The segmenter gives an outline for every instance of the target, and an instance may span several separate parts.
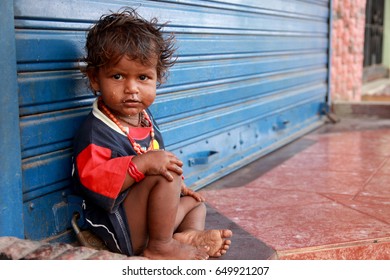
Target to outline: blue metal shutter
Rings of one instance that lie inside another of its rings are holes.
[[[166,32],[176,32],[179,60],[172,69],[167,83],[158,89],[158,97],[151,109],[162,130],[167,148],[181,157],[185,164],[186,183],[193,188],[197,189],[314,129],[322,123],[321,111],[327,99],[328,89],[329,1],[325,0],[219,1],[126,1],[126,5],[136,7],[145,18],[157,17],[161,22],[170,21]],[[20,117],[25,237],[33,239],[58,238],[69,229],[70,216],[73,208],[68,199],[71,169],[71,144],[74,133],[89,110],[94,97],[87,89],[87,83],[78,70],[78,59],[82,57],[86,29],[104,13],[118,10],[125,2],[113,1],[109,4],[104,1],[15,0],[14,5]]]

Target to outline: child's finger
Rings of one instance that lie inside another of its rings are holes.
[[[196,197],[199,202],[204,202],[205,200],[203,196],[199,194],[196,194]]]
[[[168,170],[175,172],[178,175],[182,175],[183,173],[183,171],[181,167],[175,164],[171,165],[168,168]]]
[[[183,162],[174,154],[168,151],[164,151],[169,158],[170,162],[175,164],[181,167],[182,165],[183,167]]]
[[[171,159],[171,163],[175,164],[176,165],[181,167],[183,166],[183,162],[176,157],[172,157]]]
[[[174,181],[173,180],[173,177],[171,173],[167,170],[166,171],[161,173],[161,175],[165,178],[170,182]]]
[[[205,201],[204,197],[200,194],[188,189],[188,195],[192,196],[195,199],[200,202],[204,202]]]

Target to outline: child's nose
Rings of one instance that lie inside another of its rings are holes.
[[[132,94],[138,94],[139,92],[137,82],[131,79],[129,79],[126,84],[125,91],[125,93]]]

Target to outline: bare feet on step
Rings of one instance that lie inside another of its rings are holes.
[[[205,246],[193,246],[188,244],[184,244],[175,239],[171,239],[170,241],[165,242],[149,241],[148,247],[143,251],[143,256],[150,259],[161,260],[207,260],[209,257],[208,253],[209,247]]]
[[[173,238],[183,243],[195,246],[196,247],[203,246],[207,246],[210,248],[207,253],[211,257],[219,257],[225,254],[229,248],[231,243],[230,237],[232,236],[232,231],[225,229],[220,230],[204,230],[206,231],[189,230],[174,234]]]

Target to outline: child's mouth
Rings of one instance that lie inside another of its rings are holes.
[[[128,100],[124,100],[123,103],[127,106],[133,106],[138,104],[139,103],[141,102],[139,100],[131,99],[126,99]]]

